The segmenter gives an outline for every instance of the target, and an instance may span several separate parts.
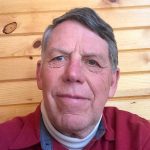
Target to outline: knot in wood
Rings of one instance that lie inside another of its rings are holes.
[[[17,27],[17,23],[15,22],[14,22],[7,24],[3,29],[3,33],[5,34],[9,34],[13,32]]]
[[[41,40],[36,40],[33,44],[33,48],[39,48],[41,45]]]

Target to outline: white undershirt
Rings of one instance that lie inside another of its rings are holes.
[[[94,129],[91,132],[91,133],[84,138],[82,139],[69,137],[69,136],[64,135],[55,129],[48,118],[48,117],[44,104],[44,103],[42,100],[41,107],[41,111],[44,124],[48,131],[53,137],[54,138],[59,142],[69,149],[70,150],[82,150],[82,148],[84,148],[91,140],[95,135],[97,131],[99,124],[101,120],[102,116],[100,118]]]

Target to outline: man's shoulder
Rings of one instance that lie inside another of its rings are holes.
[[[150,128],[150,122],[147,120],[141,117],[136,114],[131,113],[127,111],[121,110],[115,107],[105,107],[104,110],[104,115],[106,120],[113,123],[121,123],[128,124],[130,123],[136,125],[134,124],[138,124],[145,125],[149,130]]]
[[[4,137],[7,136],[5,137],[9,136],[13,136],[13,138],[18,134],[23,127],[25,123],[28,119],[28,117],[16,117],[11,120],[9,120],[5,122],[0,124],[0,134],[1,132],[0,137],[2,136]]]
[[[0,145],[6,148],[8,145],[8,147],[14,143],[16,143],[18,139],[21,140],[24,140],[22,139],[21,138],[23,134],[24,134],[24,137],[28,135],[25,135],[26,134],[31,134],[26,132],[28,132],[32,130],[35,131],[38,126],[37,124],[36,126],[36,124],[39,119],[39,111],[36,110],[36,111],[25,116],[21,117],[16,117],[13,119],[0,124]],[[20,139],[18,138],[19,137],[20,137]]]
[[[24,126],[27,122],[29,122],[30,119],[31,121],[34,116],[34,114],[35,112],[31,113],[30,113],[25,116],[19,116],[7,121],[0,124],[0,132],[7,135],[7,134],[10,135],[14,135],[18,133],[16,132],[20,132],[20,131]]]
[[[146,146],[150,146],[150,122],[139,116],[126,111],[120,110],[114,107],[106,107],[104,110],[104,115],[103,113],[105,124],[105,125],[109,131],[113,131],[110,133],[113,133],[116,141],[118,145],[118,143],[126,146],[131,144],[138,147],[139,146],[143,147],[145,144],[145,148]]]

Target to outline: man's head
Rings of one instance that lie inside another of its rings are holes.
[[[108,98],[113,96],[116,90],[119,71],[118,72],[117,65],[118,61],[117,54],[117,47],[111,27],[98,17],[94,11],[88,8],[81,8],[72,10],[63,16],[58,18],[53,21],[53,25],[49,26],[45,32],[43,39],[42,52],[42,61],[39,61],[37,67],[37,81],[38,87],[42,90],[45,107],[48,114],[49,119],[55,128],[66,135],[74,136],[82,138],[89,134],[99,120],[106,102],[107,102]]]
[[[107,41],[109,48],[109,57],[111,65],[113,70],[117,69],[118,61],[118,53],[116,41],[113,32],[113,30],[109,24],[108,24],[95,13],[96,12],[89,8],[84,7],[86,8],[77,8],[73,9],[61,16],[53,20],[52,24],[48,26],[44,33],[42,43],[42,55],[46,49],[47,44],[47,40],[49,39],[50,34],[55,27],[59,24],[67,20],[74,20],[84,25],[91,30],[97,34],[106,41]]]

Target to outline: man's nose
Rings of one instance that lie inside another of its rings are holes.
[[[84,84],[85,78],[83,71],[85,70],[83,70],[81,62],[78,60],[72,60],[74,61],[70,61],[66,67],[64,73],[64,80],[68,82],[77,82],[82,84],[83,82]]]

